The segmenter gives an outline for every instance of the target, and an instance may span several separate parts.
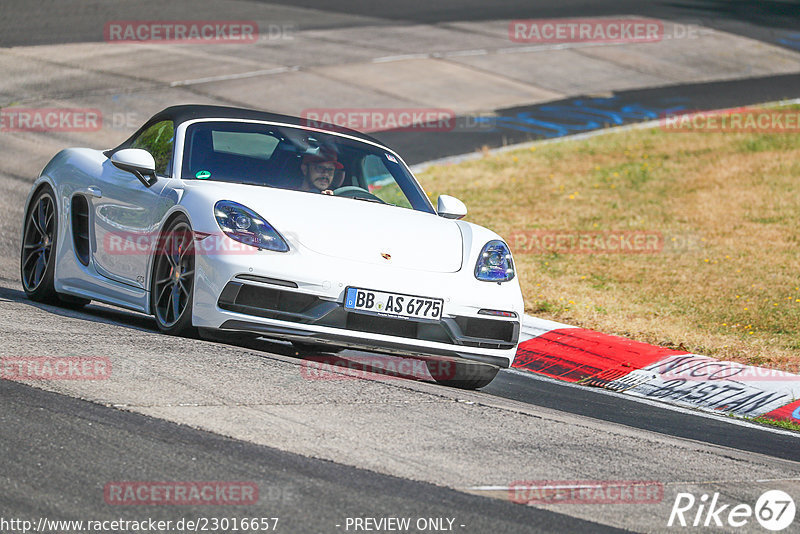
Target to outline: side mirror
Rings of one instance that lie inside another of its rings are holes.
[[[467,212],[467,208],[463,202],[456,198],[448,195],[440,195],[437,204],[437,212],[439,216],[448,219],[460,219],[466,216]]]
[[[157,179],[155,171],[155,162],[153,156],[145,150],[141,149],[124,149],[113,153],[110,159],[113,165],[122,170],[134,174],[146,187],[150,187],[156,183]]]

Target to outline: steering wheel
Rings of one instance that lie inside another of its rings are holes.
[[[348,198],[362,198],[373,199],[385,204],[386,202],[365,189],[358,186],[345,186],[336,189],[332,192],[336,196],[342,196]]]

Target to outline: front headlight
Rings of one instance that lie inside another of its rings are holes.
[[[479,281],[496,282],[504,282],[512,280],[515,275],[513,262],[509,248],[503,241],[498,240],[494,240],[487,243],[482,249],[477,261],[475,269],[475,276]]]
[[[285,240],[267,221],[252,210],[242,205],[232,201],[223,200],[216,203],[214,210],[217,223],[225,235],[235,240],[257,248],[281,252],[287,252],[289,247]]]

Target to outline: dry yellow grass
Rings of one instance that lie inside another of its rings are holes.
[[[580,141],[563,141],[465,163],[430,168],[418,177],[432,198],[444,193],[460,197],[469,207],[468,220],[490,227],[511,242],[528,314],[648,342],[741,362],[800,371],[800,152],[800,134],[676,133],[653,129],[614,133]],[[527,253],[510,238],[518,232],[546,230],[577,232],[628,231],[658,232],[665,237],[664,249],[656,254],[621,254]]]

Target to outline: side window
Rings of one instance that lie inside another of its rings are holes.
[[[387,168],[381,158],[375,155],[371,154],[363,158],[362,167],[362,176],[369,192],[385,202],[397,206],[407,208],[413,208],[393,176]]]
[[[161,121],[149,127],[135,139],[130,148],[138,148],[146,150],[152,155],[155,161],[155,169],[157,174],[162,176],[166,175],[169,166],[172,158],[174,139],[174,127],[172,121]]]

